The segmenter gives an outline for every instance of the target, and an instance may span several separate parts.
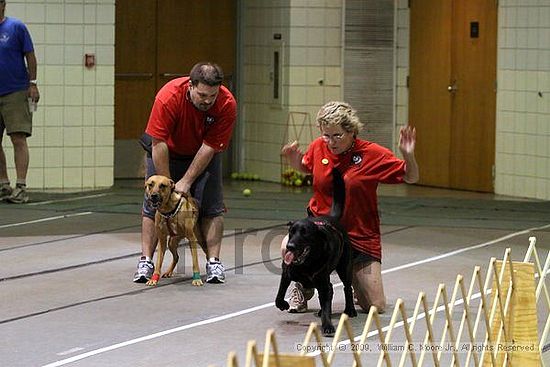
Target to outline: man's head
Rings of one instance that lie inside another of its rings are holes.
[[[206,111],[212,107],[216,100],[224,77],[222,69],[218,65],[208,62],[197,63],[191,70],[190,75],[190,97],[192,102],[196,108],[202,111]]]
[[[0,0],[0,21],[2,21],[4,16],[6,1],[4,0]]]

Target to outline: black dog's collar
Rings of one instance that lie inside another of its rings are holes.
[[[329,227],[336,232],[341,236],[341,234],[339,230],[331,223],[327,221],[324,221],[316,220],[314,218],[313,223],[319,227],[323,227],[324,226]]]
[[[325,232],[328,228],[334,232],[337,233],[341,241],[344,241],[344,236],[342,232],[333,225],[330,221],[326,221],[316,220],[314,218],[313,223],[316,225],[321,229],[325,230]]]

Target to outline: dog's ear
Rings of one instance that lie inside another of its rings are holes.
[[[175,184],[173,180],[171,179],[169,181],[172,192],[175,188]]]
[[[287,224],[288,227],[291,227],[294,223],[294,221],[289,221]]]

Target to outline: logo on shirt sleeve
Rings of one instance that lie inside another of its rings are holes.
[[[207,115],[206,114],[204,121],[205,125],[209,126],[213,124],[215,122],[215,118],[213,116]]]

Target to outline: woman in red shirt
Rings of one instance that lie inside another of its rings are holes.
[[[379,183],[393,184],[417,182],[419,177],[418,167],[414,154],[416,135],[415,129],[408,126],[401,128],[399,146],[403,159],[399,159],[389,149],[357,137],[364,124],[359,119],[355,110],[346,102],[329,102],[319,109],[316,120],[322,136],[312,142],[304,154],[299,150],[297,142],[284,146],[282,152],[291,166],[303,172],[313,174],[313,195],[309,202],[308,210],[313,216],[329,215],[332,201],[332,168],[338,168],[344,177],[346,194],[344,212],[340,221],[348,233],[353,249],[353,285],[356,301],[367,313],[371,305],[375,305],[380,313],[384,312],[386,304],[381,275],[381,263],[382,255],[376,191]],[[297,282],[290,294],[290,312],[305,312],[307,308],[307,300],[313,296],[313,290],[305,289]],[[282,244],[283,255],[286,250],[287,237]]]

